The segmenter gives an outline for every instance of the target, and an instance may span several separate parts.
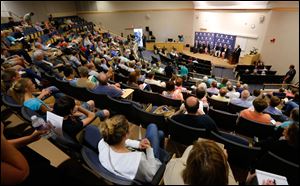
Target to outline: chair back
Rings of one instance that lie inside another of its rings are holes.
[[[126,118],[130,121],[132,121],[133,116],[135,113],[133,111],[132,106],[130,102],[116,99],[109,96],[108,97],[107,102],[108,100],[109,109],[110,109],[117,114],[121,114],[126,116]]]
[[[68,88],[69,90],[67,91],[72,92],[72,94],[68,94],[71,96],[81,101],[88,101],[90,100],[88,96],[85,93],[87,92],[85,87],[76,87],[70,84],[69,83]]]
[[[209,102],[210,107],[214,107],[212,108],[220,110],[224,111],[228,111],[228,102],[219,101],[211,98],[212,97],[207,97],[207,101]]]
[[[217,126],[223,129],[230,130],[230,131],[234,131],[235,129],[236,123],[238,116],[238,114],[233,114],[223,111],[212,108],[210,108],[208,112],[208,115],[216,122]]]
[[[133,92],[133,101],[139,102],[142,103],[152,103],[154,105],[158,105],[159,101],[159,94],[141,90],[138,90]]]
[[[9,107],[15,111],[21,111],[22,105],[20,105],[10,96],[6,94],[3,94],[2,96],[2,100],[3,104],[4,104]]]
[[[41,115],[41,114],[26,107],[22,106],[21,110],[21,114],[23,118],[27,121],[31,123],[32,122],[31,119],[32,116],[35,115],[38,117],[46,118],[44,117],[46,116]]]
[[[177,100],[166,97],[160,94],[158,96],[158,102],[157,106],[166,105],[174,107],[178,109],[181,106],[182,102],[181,100]]]
[[[247,109],[247,107],[243,107],[238,105],[233,104],[230,102],[229,101],[228,110],[229,112],[234,114],[238,113],[243,110],[246,109]]]
[[[108,97],[106,94],[96,94],[92,92],[88,89],[82,90],[85,91],[81,93],[85,94],[88,100],[94,100],[95,104],[96,107],[100,109],[107,109],[109,108]]]
[[[251,138],[252,138],[255,136],[261,139],[265,139],[274,135],[274,129],[275,125],[259,123],[254,121],[252,121],[242,117],[239,117],[237,121],[236,130],[236,132],[247,136]]]
[[[83,144],[90,148],[95,152],[98,153],[98,144],[99,142],[102,138],[101,134],[98,127],[94,125],[89,125],[85,127],[84,131],[83,140]]]
[[[233,134],[221,131],[218,133],[211,131],[211,138],[216,141],[220,143],[224,144],[224,148],[227,150],[228,156],[228,160],[229,162],[234,164],[239,167],[244,168],[249,168],[249,166],[253,164],[261,151],[261,147],[249,147],[247,139],[241,137]]]
[[[160,94],[167,89],[165,88],[154,84],[150,84],[151,89],[152,91]]]
[[[120,73],[116,73],[114,76],[114,81],[118,83],[121,82],[125,84],[127,83],[128,79],[128,77]]]
[[[102,165],[99,160],[99,157],[97,153],[87,147],[83,146],[83,147],[81,150],[81,154],[82,156],[84,161],[88,166],[97,176],[102,177],[106,180],[114,184],[121,185],[130,185],[137,184],[132,180],[130,180],[114,174],[109,171],[104,167]]]
[[[206,129],[202,128],[196,128],[185,125],[174,120],[170,118],[167,118],[168,124],[168,128],[170,136],[170,139],[174,141],[188,146],[188,145],[192,145],[194,141],[198,139],[199,137],[204,138],[208,137],[207,136],[207,132]]]
[[[167,126],[164,115],[162,114],[156,114],[149,112],[146,111],[136,105],[133,104],[132,106],[134,115],[134,117],[133,119],[135,124],[141,124],[143,128],[147,128],[148,125],[152,123],[156,124],[159,130],[160,130],[164,131],[165,135],[168,134]]]
[[[265,155],[260,158],[257,163],[255,168],[261,170],[269,172],[275,174],[281,175],[287,177],[287,182],[288,180],[289,185],[299,185],[299,164],[296,164],[285,159],[280,157],[272,152],[268,151]]]

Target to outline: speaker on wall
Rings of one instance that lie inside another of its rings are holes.
[[[148,26],[145,28],[147,32],[148,30],[149,32],[149,27]]]
[[[149,35],[152,36],[152,31],[149,31]]]

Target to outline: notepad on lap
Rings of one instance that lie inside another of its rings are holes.
[[[51,112],[47,111],[46,121],[48,122],[48,121],[55,127],[54,131],[55,129],[55,133],[61,136],[63,136],[62,127],[63,121],[63,117],[57,115]]]
[[[256,172],[257,184],[259,185],[263,185],[263,181],[268,179],[273,180],[274,184],[277,185],[288,185],[287,178],[283,176],[278,175],[271,173],[259,170],[256,169],[255,172]]]

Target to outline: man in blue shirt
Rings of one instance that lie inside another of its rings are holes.
[[[121,97],[123,93],[121,89],[114,85],[109,85],[108,83],[108,79],[106,74],[102,72],[100,73],[99,73],[98,77],[97,77],[99,81],[99,85],[97,86],[93,89],[90,91],[96,94],[105,94],[111,97]]]

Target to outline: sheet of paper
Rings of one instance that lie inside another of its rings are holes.
[[[276,185],[288,185],[287,178],[283,176],[278,175],[271,173],[255,169],[256,173],[256,174],[258,185],[263,185],[263,181],[269,179],[271,179],[274,183]]]
[[[60,136],[63,136],[62,127],[63,121],[63,117],[57,115],[51,112],[47,111],[47,115],[46,118],[47,122],[50,122],[55,128],[54,130],[56,131],[54,132]]]

